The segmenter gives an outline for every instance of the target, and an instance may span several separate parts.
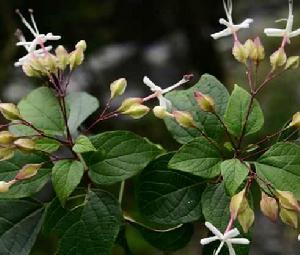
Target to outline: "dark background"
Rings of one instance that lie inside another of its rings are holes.
[[[180,80],[183,74],[192,73],[196,76],[190,85],[195,84],[200,75],[206,72],[216,76],[231,90],[234,83],[244,86],[246,82],[244,68],[233,60],[231,54],[232,40],[227,37],[214,42],[209,35],[224,28],[218,24],[218,19],[225,16],[221,0],[97,0],[32,1],[0,0],[0,92],[2,101],[17,101],[37,85],[37,81],[26,78],[20,69],[15,68],[13,64],[24,52],[15,46],[16,40],[14,33],[17,28],[21,28],[27,37],[31,36],[13,11],[18,7],[27,17],[27,8],[33,8],[39,29],[42,33],[50,32],[63,36],[59,43],[71,51],[81,38],[87,41],[87,49],[86,60],[73,76],[71,83],[71,90],[85,90],[98,97],[103,106],[109,97],[109,84],[117,78],[126,77],[128,81],[128,88],[125,96],[145,96],[150,93],[142,82],[143,75],[148,75],[154,82],[163,87],[168,86]],[[265,90],[265,94],[260,98],[266,117],[265,129],[261,135],[268,133],[281,127],[299,107],[299,69],[284,75]],[[273,22],[277,19],[287,17],[287,0],[245,1],[234,1],[234,20],[240,22],[248,17],[254,18],[255,22],[249,30],[240,33],[242,40],[260,35],[265,46],[267,56],[279,46],[280,40],[264,36],[262,32],[265,27],[284,26]],[[258,216],[252,254],[261,255],[298,254],[295,241],[296,233],[292,233],[290,229],[270,223]],[[179,146],[166,131],[163,123],[149,114],[146,118],[136,121],[125,119],[110,121],[98,127],[98,131],[112,129],[129,129],[158,143],[169,149],[174,149]],[[128,235],[136,255],[160,254],[143,241],[133,229]],[[54,254],[52,248],[55,242],[41,238],[33,254]],[[200,254],[199,231],[196,231],[195,238],[185,250],[175,254],[188,255]],[[288,55],[299,55],[300,47],[300,37],[293,40],[288,49]],[[298,9],[299,1],[295,5],[295,28],[300,27],[300,13]],[[262,76],[268,71],[268,58],[261,68]],[[117,100],[116,107],[121,102]]]

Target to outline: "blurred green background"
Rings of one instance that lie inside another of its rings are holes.
[[[168,86],[180,80],[183,74],[192,73],[196,76],[186,87],[193,85],[204,72],[217,76],[230,90],[235,83],[246,87],[245,70],[241,65],[234,61],[231,55],[232,38],[226,38],[215,41],[210,38],[209,34],[224,29],[218,23],[218,19],[224,16],[222,0],[106,0],[43,0],[0,0],[0,97],[2,101],[17,101],[37,85],[37,81],[25,77],[21,70],[14,67],[13,62],[25,52],[15,46],[16,40],[14,33],[17,28],[22,29],[25,35],[30,36],[14,11],[17,7],[26,16],[28,7],[34,9],[39,29],[42,33],[51,32],[62,36],[60,43],[71,51],[78,40],[86,39],[88,47],[85,63],[72,75],[71,90],[85,90],[98,97],[103,106],[109,97],[109,84],[117,78],[124,77],[128,79],[128,88],[125,96],[145,96],[150,92],[142,82],[143,75],[147,75],[160,86]],[[266,117],[265,128],[260,135],[266,134],[278,129],[300,108],[300,72],[296,70],[285,74],[270,85],[260,99]],[[249,17],[255,20],[254,26],[240,34],[243,41],[260,35],[268,56],[279,46],[280,40],[266,37],[262,34],[264,27],[284,26],[284,24],[274,24],[275,19],[287,17],[288,7],[288,0],[243,1],[234,1],[234,21],[239,22]],[[297,244],[290,241],[291,230],[270,223],[258,216],[259,229],[255,231],[253,254],[258,255],[275,254],[299,254]],[[130,129],[171,150],[179,147],[166,130],[163,123],[150,115],[138,121],[123,118],[102,124],[95,131],[118,129]],[[128,231],[129,244],[135,255],[152,255],[161,254],[145,242],[133,228]],[[37,255],[54,254],[55,238],[49,240],[41,236],[32,254]],[[196,226],[194,238],[185,250],[173,254],[180,255],[190,255],[201,254],[199,242],[201,233],[200,226]],[[287,51],[288,55],[300,55],[300,37],[293,40]],[[295,26],[300,27],[300,3],[295,0]],[[261,67],[261,79],[269,71],[268,58]],[[132,207],[133,199],[127,199],[128,207]],[[133,185],[129,184],[127,190],[132,194]],[[123,254],[117,248],[115,254]],[[280,243],[283,237],[286,242]],[[115,107],[121,102],[116,101]]]

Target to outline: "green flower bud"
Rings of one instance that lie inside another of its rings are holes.
[[[283,66],[287,61],[287,56],[283,48],[279,48],[278,50],[273,53],[270,57],[270,62],[273,70],[274,70],[279,67]]]
[[[262,195],[260,203],[260,207],[263,214],[271,220],[274,221],[276,221],[278,217],[278,205],[276,199],[268,196],[263,192],[262,191]]]
[[[8,131],[1,131],[0,134],[0,145],[10,145],[16,138],[13,134]]]
[[[294,127],[299,128],[300,126],[300,112],[298,112],[294,114],[292,120],[288,126],[289,127]]]
[[[173,115],[177,123],[181,126],[185,128],[195,128],[196,126],[196,124],[194,120],[192,115],[188,112],[182,111],[175,111],[174,110]]]
[[[242,190],[242,191],[235,195],[231,198],[230,206],[230,210],[231,214],[235,218],[242,212],[246,209],[247,205],[247,200],[245,196],[245,189]]]
[[[76,44],[75,48],[78,49],[82,49],[80,50],[85,51],[87,47],[87,45],[85,40],[81,40]]]
[[[196,91],[195,93],[194,91],[194,96],[201,110],[205,112],[214,112],[215,110],[215,103],[213,99],[209,96],[207,95],[205,95],[198,91]]]
[[[299,56],[292,56],[288,58],[286,63],[285,70],[292,69],[297,69],[299,66]]]
[[[55,73],[57,70],[57,60],[55,56],[49,53],[50,54],[45,55],[41,60],[45,70],[46,70],[50,73]],[[45,75],[45,72],[44,73]]]
[[[254,41],[257,53],[257,59],[255,60],[259,61],[263,60],[265,57],[265,50],[261,42],[259,37],[257,37]]]
[[[237,40],[234,44],[234,46],[232,50],[232,53],[236,60],[244,64],[246,64],[248,57],[248,52],[244,45],[243,45],[238,41]]]
[[[4,117],[8,120],[20,120],[21,118],[20,112],[17,106],[11,103],[0,103],[0,111]]]
[[[22,168],[18,173],[15,178],[17,180],[23,180],[28,179],[36,175],[38,171],[42,166],[42,164],[26,164],[26,165],[22,167]]]
[[[37,71],[31,63],[32,62],[30,62],[23,64],[22,67],[23,72],[29,77],[41,77],[41,73]]]
[[[249,39],[245,42],[244,47],[247,52],[247,56],[248,55],[250,59],[255,60],[257,60],[258,57],[256,46],[253,40]]]
[[[144,116],[149,112],[150,108],[144,105],[140,104],[134,104],[125,111],[122,112],[123,115],[128,115],[133,118],[136,119],[142,118]]]
[[[125,78],[121,78],[111,83],[110,87],[111,95],[111,99],[112,99],[123,94],[126,88],[127,84],[127,80]]]
[[[14,145],[20,150],[23,152],[31,152],[35,150],[35,142],[33,140],[25,138],[20,138],[22,139],[16,139],[18,140],[14,141]]]
[[[164,119],[166,117],[173,117],[173,115],[168,112],[164,107],[160,106],[156,106],[153,108],[153,112],[156,117],[160,119]]]
[[[246,199],[245,206],[245,210],[241,212],[238,216],[238,220],[242,227],[244,232],[246,233],[248,232],[250,228],[253,224],[255,217],[254,212],[250,206],[249,205],[248,201]]]
[[[83,62],[84,58],[84,52],[86,49],[86,42],[83,40],[82,40],[78,42],[75,47],[76,48],[70,55],[69,61],[70,63],[70,69],[72,70],[78,66]]]
[[[65,70],[67,66],[69,63],[69,55],[65,48],[61,45],[59,45],[56,49],[55,51],[57,59],[58,68],[61,70]]]
[[[132,106],[137,104],[141,104],[143,103],[143,99],[141,98],[128,98],[124,100],[121,105],[117,110],[117,111],[122,113],[123,112],[127,110]]]
[[[0,161],[8,160],[9,159],[13,157],[14,155],[14,150],[12,148],[8,147],[0,147]]]
[[[282,221],[286,224],[291,226],[292,227],[296,229],[298,228],[298,217],[297,212],[283,208],[281,208],[280,211],[280,217]]]

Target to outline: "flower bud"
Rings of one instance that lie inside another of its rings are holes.
[[[21,118],[20,112],[17,106],[11,103],[0,103],[0,111],[4,117],[8,120],[20,120]]]
[[[235,195],[231,198],[230,207],[230,211],[234,218],[236,218],[240,212],[241,213],[244,209],[245,210],[247,205],[247,201],[245,197],[245,189],[242,190],[242,191]]]
[[[286,63],[285,70],[292,69],[297,69],[299,66],[299,56],[292,56],[288,58]]]
[[[14,155],[14,150],[12,148],[6,147],[0,147],[0,161],[8,160],[9,159],[13,157]]]
[[[87,47],[87,45],[85,40],[81,40],[76,44],[75,48],[78,49],[82,49],[80,50],[85,51]]]
[[[282,207],[289,210],[297,210],[297,208],[299,208],[298,202],[293,193],[288,191],[284,191],[276,190],[276,194],[279,201],[280,207]]]
[[[292,120],[288,126],[289,127],[293,127],[300,128],[300,112],[298,112],[294,114]]]
[[[257,53],[257,57],[256,61],[260,61],[264,59],[265,57],[265,50],[261,42],[259,37],[257,37],[254,41]]]
[[[236,60],[240,62],[245,64],[248,58],[248,52],[244,45],[242,45],[239,41],[235,41],[234,46],[232,50],[232,53]]]
[[[143,99],[141,98],[128,98],[124,100],[121,105],[117,110],[117,111],[122,113],[123,112],[129,109],[132,105],[141,104],[143,103]]]
[[[250,59],[255,60],[257,60],[257,51],[256,46],[253,40],[249,39],[245,42],[244,46],[245,50],[246,50],[248,55]]]
[[[141,118],[147,114],[149,112],[150,108],[144,105],[140,104],[134,104],[125,111],[122,112],[122,114],[131,116],[132,118],[137,119]]]
[[[283,208],[281,208],[280,211],[280,217],[282,221],[286,224],[291,226],[292,227],[296,229],[298,226],[298,217],[297,212]]]
[[[23,180],[28,179],[36,175],[39,169],[41,168],[42,164],[27,164],[22,167],[22,168],[18,173],[15,178],[17,180]]]
[[[14,143],[14,144],[17,148],[23,152],[33,152],[31,151],[35,150],[35,142],[33,140],[25,138],[20,138],[22,139],[17,139]]]
[[[13,183],[2,181],[0,181],[0,193],[2,193],[7,192],[12,184]]]
[[[42,63],[44,67],[44,69],[48,71],[50,73],[55,73],[57,70],[57,60],[55,56],[49,53],[50,54],[45,55],[42,59]],[[44,73],[45,75],[45,72]]]
[[[194,91],[194,96],[201,110],[205,112],[214,112],[215,110],[215,103],[213,99],[208,95],[205,95],[198,91],[196,91],[195,93]]]
[[[196,126],[196,124],[194,120],[192,115],[188,112],[182,111],[175,111],[174,110],[173,115],[175,119],[179,125],[185,128],[195,128]]]
[[[8,145],[12,143],[16,138],[13,134],[8,131],[1,131],[0,134],[0,145]]]
[[[273,198],[268,196],[263,192],[262,191],[262,195],[260,203],[260,207],[263,214],[271,220],[274,221],[276,221],[278,217],[278,205],[276,199]]]
[[[168,112],[164,107],[160,106],[156,106],[153,108],[153,112],[155,116],[156,117],[160,119],[165,119],[163,118],[170,116],[168,117],[173,117],[173,115]]]
[[[123,94],[126,88],[127,84],[127,80],[125,78],[121,78],[111,83],[110,87],[111,95],[111,99],[112,99]]]
[[[41,73],[36,70],[30,62],[28,62],[24,64],[23,63],[22,68],[23,72],[29,77],[41,77]]]
[[[56,49],[55,51],[57,59],[58,68],[61,70],[65,70],[65,69],[67,66],[69,62],[69,55],[65,48],[61,45],[59,45]]]
[[[76,48],[70,55],[69,61],[70,63],[70,69],[72,70],[78,66],[83,62],[84,58],[84,52],[86,49],[86,42],[83,40],[82,40],[78,42],[75,47]]]
[[[283,48],[280,48],[270,56],[270,62],[273,69],[274,70],[279,67],[283,66],[286,62],[287,60],[287,56]]]
[[[246,206],[245,210],[242,211],[238,216],[239,223],[240,223],[242,227],[244,232],[246,233],[250,230],[249,229],[253,224],[255,217],[254,212],[250,206],[249,205],[248,201],[246,199]]]

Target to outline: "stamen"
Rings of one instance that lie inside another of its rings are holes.
[[[39,31],[36,24],[33,13],[33,9],[28,9],[28,12],[29,10],[31,20],[37,34],[39,34]]]
[[[289,13],[292,14],[293,12],[293,0],[289,0]]]
[[[21,19],[21,20],[23,23],[30,31],[34,36],[36,36],[36,32],[34,30],[26,20],[22,14],[21,13],[19,9],[16,9],[16,13],[18,14]]]

